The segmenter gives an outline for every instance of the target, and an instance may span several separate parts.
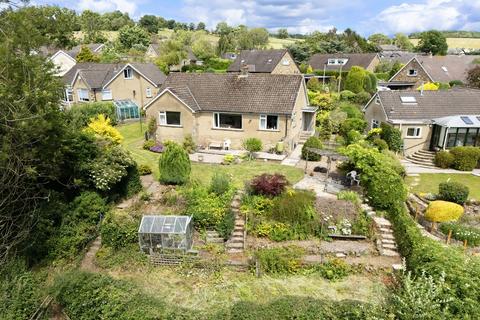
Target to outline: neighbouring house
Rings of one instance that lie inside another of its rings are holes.
[[[261,139],[265,150],[275,147],[281,141],[287,151],[291,150],[298,144],[299,140],[314,133],[316,108],[309,106],[305,83],[302,75],[291,75],[260,73],[248,73],[245,69],[240,73],[217,74],[213,73],[171,73],[160,89],[160,93],[144,107],[147,117],[157,119],[156,141],[172,140],[180,142],[187,136],[191,135],[197,145],[208,148],[228,146],[233,149],[241,149],[243,140],[253,137]]]
[[[80,51],[82,46],[86,46],[95,54],[99,53],[104,49],[104,44],[100,43],[93,44],[89,44],[81,45],[76,46],[69,50],[60,49],[62,50],[56,49],[53,53],[51,48],[45,47],[39,49],[41,55],[48,56],[50,61],[52,61],[57,68],[57,75],[62,76],[65,74],[77,63],[76,58]]]
[[[187,48],[187,53],[186,58],[181,60],[179,64],[170,67],[170,71],[181,71],[182,66],[195,65],[203,65],[203,61],[197,58],[193,52],[191,48]],[[160,56],[160,45],[157,43],[151,43],[147,49],[146,53],[146,57],[150,59],[150,60],[154,60]]]
[[[375,68],[380,62],[380,56],[376,53],[349,53],[327,54],[322,54],[319,53],[312,55],[308,63],[314,70],[338,71],[342,71],[349,72],[352,66],[359,66],[371,72],[374,72]]]
[[[118,105],[124,105],[128,102],[131,107],[134,103],[137,107],[142,106],[149,102],[158,92],[158,90],[167,77],[152,63],[131,63],[78,63],[62,77],[66,87],[65,92],[65,102],[67,106],[73,103],[100,101],[108,101],[119,102]],[[133,116],[123,117],[121,118],[130,118]],[[138,117],[138,111],[135,116]]]
[[[260,73],[283,74],[302,74],[287,49],[272,49],[270,50],[243,50],[238,54],[236,58],[228,68],[226,72],[240,72],[243,66],[248,67],[248,73]]]
[[[431,91],[410,90],[380,91],[376,93],[363,109],[365,117],[369,124],[370,128],[377,128],[382,123],[386,123],[401,130],[405,155],[410,155],[420,150],[429,150],[433,151],[450,148],[456,146],[480,146],[480,90],[462,88],[458,89]]]
[[[457,79],[465,84],[468,70],[475,66],[474,61],[480,56],[468,55],[446,55],[448,56],[417,55],[412,58],[393,76],[388,80],[387,86],[393,89],[399,89],[418,88],[422,83],[433,82],[448,83]]]

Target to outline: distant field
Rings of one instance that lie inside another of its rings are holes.
[[[450,49],[451,48],[465,48],[480,49],[480,38],[447,38],[447,43]],[[413,44],[417,46],[419,39],[410,39]]]
[[[269,43],[267,44],[267,48],[280,49],[287,45],[295,43],[295,41],[302,41],[302,40],[290,38],[285,39],[281,39],[272,37],[269,38]],[[174,31],[170,29],[161,29],[158,33],[160,38],[169,38]],[[107,39],[112,40],[116,40],[118,36],[118,31],[103,31],[103,32]],[[206,37],[211,43],[216,45],[218,41],[219,37],[217,35],[209,34]],[[78,31],[74,33],[75,40],[81,40],[83,37],[83,31]]]

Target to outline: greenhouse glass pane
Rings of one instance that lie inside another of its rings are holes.
[[[165,219],[163,216],[156,216],[156,218],[152,229],[151,232],[154,233],[158,234],[162,233],[163,226]]]
[[[165,223],[164,223],[162,232],[165,233],[173,233],[174,231],[176,216],[166,216],[165,219]]]

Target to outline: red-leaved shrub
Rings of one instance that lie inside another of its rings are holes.
[[[252,180],[250,184],[251,190],[253,194],[269,196],[276,196],[282,193],[285,189],[288,184],[288,182],[285,176],[280,174],[261,174],[263,175],[255,176]]]

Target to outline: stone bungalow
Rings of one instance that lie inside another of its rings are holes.
[[[156,141],[174,140],[180,143],[186,136],[191,135],[197,145],[207,148],[228,145],[233,149],[241,149],[243,140],[252,137],[260,138],[266,151],[282,140],[287,151],[294,148],[302,136],[313,134],[316,108],[309,106],[303,75],[286,75],[262,73],[249,73],[245,72],[219,74],[211,73],[171,73],[160,89],[160,93],[144,107],[148,118],[155,118],[157,122]]]
[[[376,93],[363,109],[365,116],[370,128],[379,127],[381,123],[386,123],[401,130],[404,147],[404,154],[408,156],[420,150],[426,150],[435,151],[456,146],[480,146],[480,90],[470,89],[450,89],[452,90],[428,91],[409,90],[395,91],[380,91]]]
[[[68,106],[73,103],[91,102],[98,101],[126,101],[130,102],[130,106],[136,107],[136,117],[138,117],[138,108],[149,102],[158,92],[159,88],[167,77],[159,70],[157,66],[151,63],[78,63],[62,77],[66,87],[65,92],[65,102]]]
[[[268,50],[242,50],[236,57],[234,61],[227,70],[227,72],[240,72],[243,65],[246,66],[249,73],[260,73],[283,74],[301,74],[301,72],[287,49],[272,49]]]
[[[424,56],[418,55],[411,58],[385,85],[393,89],[405,89],[418,88],[422,83],[433,82],[448,83],[454,80],[458,80],[466,83],[467,72],[475,66],[474,60],[479,58],[479,56],[467,55],[458,55],[436,56],[428,55]]]

